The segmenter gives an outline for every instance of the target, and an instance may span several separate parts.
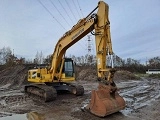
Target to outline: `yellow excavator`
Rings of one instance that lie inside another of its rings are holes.
[[[97,69],[98,79],[99,83],[98,90],[92,90],[90,103],[84,108],[97,116],[102,117],[117,112],[125,108],[125,102],[123,98],[118,94],[116,85],[113,80],[114,74],[116,70],[112,67],[107,69],[106,58],[113,55],[111,39],[110,34],[110,24],[108,16],[109,8],[108,4],[102,1],[98,1],[98,6],[85,18],[79,20],[77,24],[73,26],[71,30],[67,31],[58,41],[55,47],[52,60],[50,70],[46,67],[42,68],[32,69],[28,71],[28,81],[33,83],[25,86],[25,92],[33,95],[41,97],[45,101],[51,101],[56,99],[58,91],[68,91],[76,95],[84,95],[84,88],[80,85],[75,85],[71,83],[76,80],[75,79],[74,64],[72,58],[65,58],[65,54],[66,50],[80,40],[90,32],[95,36],[96,49]],[[97,13],[93,12],[97,11]]]

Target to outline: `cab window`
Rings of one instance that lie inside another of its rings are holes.
[[[32,75],[32,79],[35,79],[37,74],[35,73],[37,72],[33,72]]]
[[[73,69],[73,65],[72,61],[65,61],[65,67],[64,65],[65,68],[64,73],[65,71],[65,76],[68,77],[73,77],[73,71],[74,73]]]

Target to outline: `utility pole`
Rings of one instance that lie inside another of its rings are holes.
[[[91,55],[92,47],[92,42],[91,35],[87,35],[88,39],[87,40],[88,43],[87,44],[88,56]]]
[[[93,46],[92,42],[93,44],[93,40],[91,39],[91,35],[87,35],[88,39],[87,37],[87,52],[88,50],[87,59],[87,63],[92,64],[93,60],[94,59],[90,57],[93,57],[91,55],[93,48],[92,44]]]

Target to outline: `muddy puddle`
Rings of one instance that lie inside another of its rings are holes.
[[[0,120],[28,120],[26,114],[16,114],[14,115],[0,118]],[[33,120],[34,120],[34,119],[33,118]]]

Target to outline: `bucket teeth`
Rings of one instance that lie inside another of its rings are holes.
[[[125,108],[125,102],[123,98],[118,94],[117,89],[117,88],[110,85],[104,85],[100,84],[98,88],[98,90],[93,90],[91,94],[91,100],[87,107],[85,108],[89,111],[93,114],[94,114],[100,117],[103,117],[116,112]]]

